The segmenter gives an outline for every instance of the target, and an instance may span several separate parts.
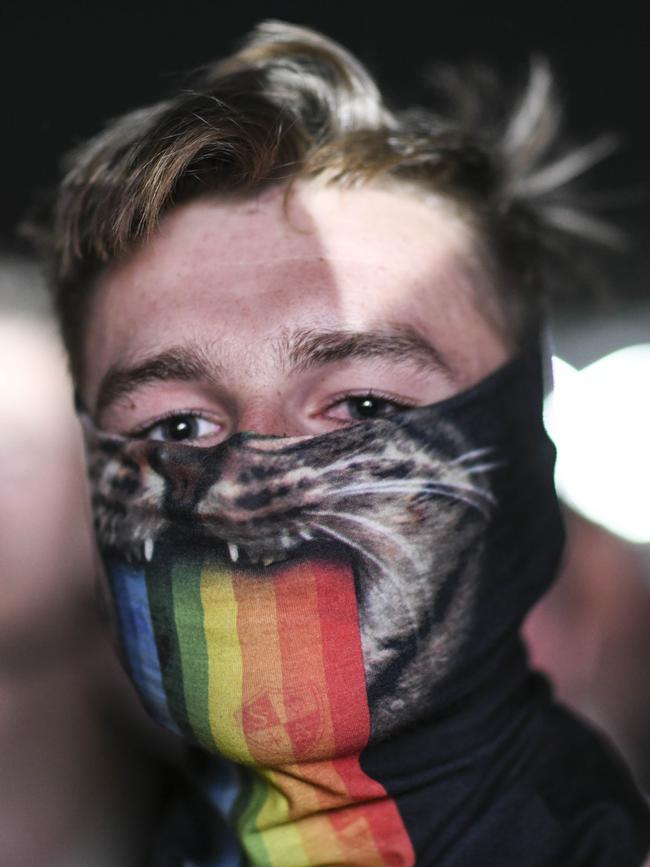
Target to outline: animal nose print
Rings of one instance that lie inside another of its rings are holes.
[[[204,465],[199,456],[190,450],[172,453],[168,448],[152,451],[149,461],[150,468],[164,481],[164,509],[170,513],[187,513],[195,509],[206,489],[220,476],[221,468],[218,461],[213,461],[209,468]]]

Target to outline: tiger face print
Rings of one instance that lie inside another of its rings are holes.
[[[430,413],[423,407],[313,437],[281,438],[247,433],[237,434],[221,445],[208,448],[120,438],[99,433],[86,423],[96,529],[101,549],[116,550],[134,564],[151,559],[160,540],[172,531],[209,541],[213,557],[270,578],[282,561],[328,551],[353,562],[373,740],[386,737],[397,727],[416,719],[439,681],[448,674],[471,625],[484,530],[495,503],[488,477],[500,463],[490,447],[473,447],[453,424],[437,418],[432,436]]]

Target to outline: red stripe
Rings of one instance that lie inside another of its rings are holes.
[[[332,717],[335,721],[336,752],[341,757],[332,762],[354,800],[366,802],[363,812],[386,865],[411,865],[415,863],[415,855],[411,842],[396,805],[388,796],[382,785],[365,774],[359,763],[359,754],[367,744],[370,732],[370,721],[356,596],[352,572],[332,563],[317,569],[316,575],[322,640],[322,650]],[[331,819],[343,834],[360,807],[335,813]]]

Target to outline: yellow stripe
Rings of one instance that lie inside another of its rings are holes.
[[[243,662],[237,624],[238,607],[233,588],[231,573],[224,570],[205,569],[201,577],[201,599],[204,610],[204,624],[208,653],[209,691],[209,716],[212,735],[216,746],[225,755],[234,760],[255,766],[255,760],[248,746],[240,720],[243,703]],[[289,806],[286,796],[276,788],[273,772],[263,772],[258,766],[257,770],[267,787],[267,796],[254,824],[244,829],[242,842],[249,855],[260,857],[259,834],[272,865],[279,867],[302,867],[309,864],[300,833],[294,824],[289,822]]]
[[[204,610],[204,626],[208,653],[209,701],[209,715],[211,731],[215,744],[222,753],[235,761],[254,763],[241,727],[237,722],[242,706],[242,658],[237,632],[237,603],[234,595],[230,573],[221,570],[205,569],[201,577],[201,598]]]

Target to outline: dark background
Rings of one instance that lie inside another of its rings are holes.
[[[99,128],[106,119],[165,95],[185,71],[229,52],[248,29],[262,18],[273,17],[313,26],[342,42],[366,62],[394,103],[422,102],[422,71],[434,61],[481,60],[493,63],[509,82],[524,79],[531,54],[542,53],[552,61],[567,110],[568,127],[575,141],[588,141],[604,131],[616,131],[622,138],[620,150],[593,173],[592,183],[615,208],[608,213],[628,234],[631,248],[622,256],[604,256],[604,272],[620,298],[647,298],[650,257],[644,246],[650,224],[650,185],[647,165],[650,139],[648,30],[640,3],[636,14],[628,4],[580,5],[573,4],[436,2],[379,6],[371,3],[244,3],[195,0],[179,3],[62,2],[42,5],[4,0],[0,6],[0,79],[4,87],[1,139],[0,247],[15,247],[15,227],[37,192],[55,183],[60,155]]]

